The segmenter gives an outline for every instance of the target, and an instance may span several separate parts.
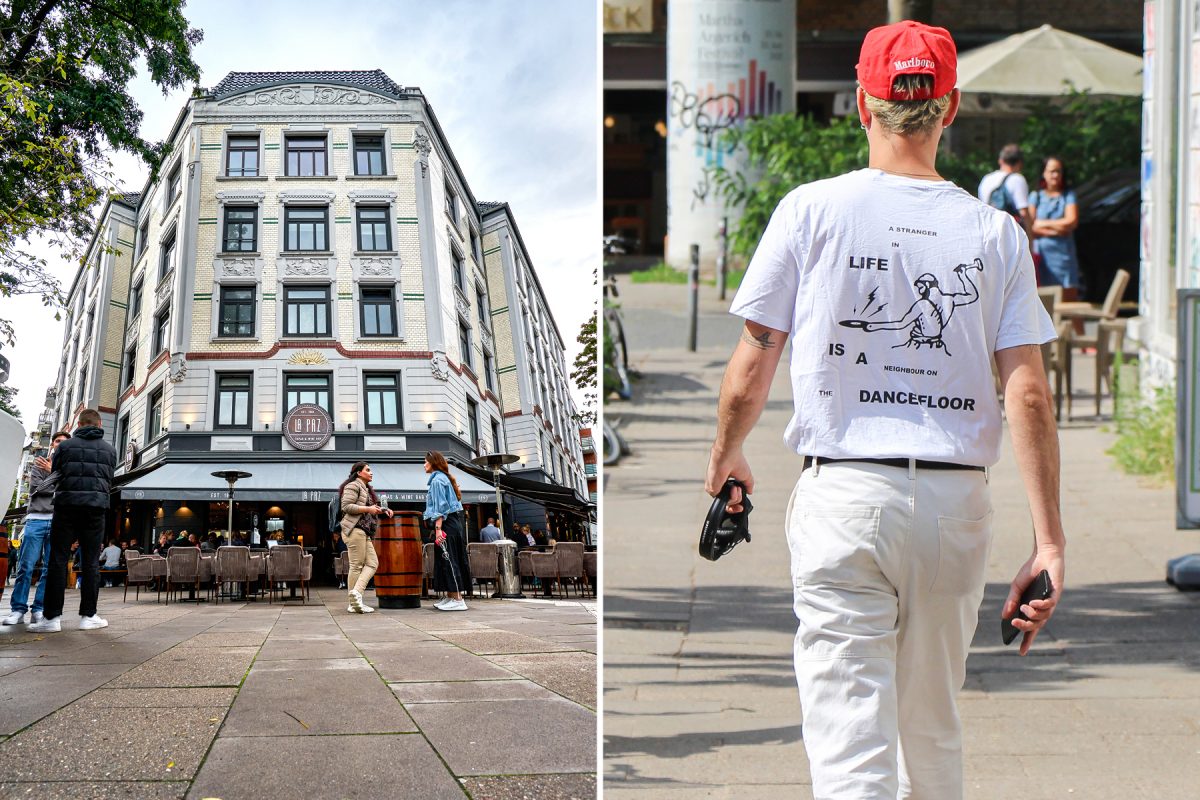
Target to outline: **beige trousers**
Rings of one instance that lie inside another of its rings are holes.
[[[349,564],[347,584],[350,590],[365,592],[368,584],[378,568],[378,559],[372,542],[360,528],[354,528],[346,538],[347,551],[349,555]]]

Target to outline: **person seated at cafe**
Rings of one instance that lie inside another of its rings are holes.
[[[172,534],[168,531],[162,531],[159,535],[156,546],[152,549],[152,554],[164,557],[168,556],[168,551],[171,545]]]
[[[519,544],[523,547],[532,547],[537,546],[537,542],[531,531],[530,525],[522,525],[521,532],[522,540]]]
[[[122,550],[117,544],[116,540],[112,538],[107,546],[101,551],[100,558],[100,568],[101,572],[121,570],[121,564]],[[106,578],[104,582],[104,586],[112,586],[116,585],[114,579]]]
[[[200,544],[197,535],[194,533],[188,533],[186,540],[186,546],[195,547],[198,549],[200,548]]]
[[[480,541],[486,543],[491,543],[498,542],[502,537],[501,531],[496,527],[494,518],[489,517],[486,525],[480,531]]]
[[[535,542],[538,546],[547,546],[551,541],[544,531],[540,528],[535,531],[533,535]]]
[[[235,532],[231,541],[233,546],[244,547],[248,545],[243,532],[239,530]]]
[[[215,535],[209,533],[200,543],[200,550],[203,552],[215,552],[216,548]]]

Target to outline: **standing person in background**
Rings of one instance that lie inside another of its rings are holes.
[[[72,542],[80,541],[81,562],[80,629],[85,630],[107,627],[108,622],[97,615],[99,580],[99,554],[117,457],[115,449],[105,439],[99,412],[89,408],[80,412],[78,426],[73,437],[62,442],[52,458],[52,469],[60,475],[54,499],[54,514],[51,527],[51,552],[43,621],[29,625],[28,630],[41,633],[60,631],[68,562]]]
[[[51,471],[51,460],[60,443],[71,436],[68,431],[58,431],[53,437],[49,457],[37,456],[30,473],[30,492],[27,506],[28,510],[19,553],[17,557],[17,572],[10,603],[11,612],[3,621],[4,626],[23,623],[25,613],[30,610],[28,603],[32,575],[40,559],[42,566],[40,576],[35,590],[30,623],[42,622],[51,546],[50,534],[55,490],[60,475]]]
[[[447,461],[439,451],[431,451],[426,454],[424,469],[429,476],[424,519],[433,522],[435,528],[434,587],[436,591],[447,593],[447,597],[435,604],[435,608],[445,611],[466,611],[467,606],[460,592],[470,579],[461,493],[455,479],[450,475]]]
[[[947,30],[908,21],[869,30],[857,66],[857,109],[869,146],[869,168],[798,187],[779,202],[729,310],[746,322],[724,377],[705,489],[716,497],[733,477],[754,493],[754,479],[743,445],[762,412],[789,336],[794,414],[784,434],[797,480],[783,517],[791,558],[793,609],[798,622],[793,654],[814,796],[827,800],[962,800],[964,786],[961,724],[955,700],[964,683],[968,650],[978,622],[992,530],[992,504],[987,469],[999,460],[1004,427],[990,363],[997,364],[1013,451],[1023,478],[1033,522],[1031,556],[1017,570],[999,614],[1014,615],[1021,595],[1043,569],[1050,573],[1054,596],[1019,606],[1030,621],[1017,620],[1023,656],[1052,614],[1064,588],[1065,544],[1059,501],[1059,447],[1052,399],[1042,363],[1041,345],[1054,339],[1054,327],[1037,295],[1028,241],[1014,218],[972,198],[937,173],[937,144],[958,110],[956,46]],[[932,307],[926,321],[938,324],[941,346],[909,345],[895,327],[873,329],[861,317],[869,298],[906,306],[921,283],[966,281],[969,268],[974,299]],[[854,269],[856,260],[881,251],[888,253],[888,270]],[[742,512],[743,490],[733,486],[726,511]],[[1029,720],[1053,719],[1053,709],[1040,709]],[[767,468],[788,469],[781,459]]]
[[[500,530],[496,527],[494,517],[489,517],[486,525],[480,531],[480,541],[486,543],[498,542],[502,537]]]
[[[122,549],[118,546],[117,541],[114,539],[109,541],[109,545],[102,550],[100,557],[101,561],[100,570],[103,572],[120,570],[122,567],[121,561],[122,557]],[[113,578],[106,576],[104,583],[105,587],[114,586]]]
[[[1028,183],[1021,173],[1023,166],[1023,154],[1018,145],[1010,142],[1001,149],[998,160],[998,169],[984,176],[978,188],[978,196],[980,200],[1012,215],[1020,223],[1028,238],[1032,240],[1032,208],[1030,208]]]
[[[342,553],[347,552],[348,549],[340,530],[334,530],[332,533],[332,560],[335,566],[334,571],[336,577],[336,564]],[[346,588],[346,584],[345,580],[338,578],[338,588],[342,589]]]
[[[1062,159],[1055,155],[1044,160],[1042,171],[1042,187],[1030,195],[1029,202],[1032,213],[1033,250],[1040,257],[1039,272],[1039,284],[1049,286],[1063,286],[1063,302],[1078,300],[1080,282],[1079,266],[1073,232],[1078,224],[1078,212],[1075,194],[1071,189],[1068,172]]]
[[[348,610],[352,613],[373,613],[375,609],[363,603],[363,594],[378,567],[378,560],[372,539],[377,526],[377,514],[386,514],[390,519],[393,515],[392,510],[380,508],[378,498],[370,484],[373,476],[370,466],[365,462],[355,462],[348,477],[339,488],[343,516],[341,522],[342,537],[345,541],[350,561],[347,580],[349,600]]]

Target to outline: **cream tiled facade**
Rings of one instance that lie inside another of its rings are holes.
[[[98,338],[104,354],[72,361],[71,346],[96,295],[82,274],[72,291],[63,381],[94,361],[88,380],[114,442],[128,457],[122,468],[143,467],[181,452],[208,452],[235,461],[256,452],[284,455],[291,448],[279,431],[288,407],[288,378],[324,380],[335,434],[322,449],[304,457],[352,460],[357,453],[386,453],[410,460],[429,449],[444,449],[465,459],[476,453],[514,451],[526,458],[522,469],[543,469],[550,480],[586,493],[581,454],[557,442],[578,442],[566,387],[563,345],[538,287],[534,306],[544,356],[535,379],[514,374],[513,341],[507,330],[493,334],[499,302],[488,295],[507,279],[489,277],[479,208],[430,107],[418,89],[399,87],[379,71],[351,73],[234,73],[183,107],[169,136],[173,151],[134,207],[111,204],[100,233],[121,248],[107,263]],[[368,418],[367,376],[394,376],[399,404],[395,424],[382,424],[377,405]],[[386,232],[386,244],[361,250],[359,213],[386,215],[372,233]],[[505,413],[533,414],[540,401],[551,447],[536,449],[529,425]],[[309,228],[314,241],[302,240],[297,220],[289,242],[289,213],[324,216]],[[549,404],[521,390],[553,376],[556,395]],[[297,304],[288,318],[287,292],[315,292],[319,299]],[[392,329],[369,335],[365,315],[392,319]],[[226,391],[229,379],[247,379],[249,403]],[[537,283],[522,246],[517,261],[531,287]],[[59,397],[58,417],[70,417],[63,390]],[[518,360],[518,370],[535,368],[533,359]],[[494,227],[493,239],[516,227]],[[81,392],[74,391],[72,410],[81,406]]]

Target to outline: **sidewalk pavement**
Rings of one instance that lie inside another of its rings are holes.
[[[792,408],[785,356],[765,412],[745,448],[756,479],[753,539],[714,564],[696,555],[699,528],[710,501],[702,487],[708,447],[714,434],[717,390],[735,340],[691,354],[679,348],[649,349],[630,335],[631,359],[642,374],[632,402],[606,405],[635,452],[606,471],[604,510],[605,540],[604,787],[608,800],[676,798],[805,798],[811,795],[791,660],[794,625],[783,516],[799,463],[781,441]],[[1007,439],[1002,460],[992,472],[995,536],[987,572],[987,588],[959,706],[964,720],[966,796],[969,800],[1065,798],[1196,798],[1200,785],[1200,595],[1180,593],[1164,582],[1166,559],[1200,549],[1200,535],[1174,529],[1174,486],[1154,487],[1121,473],[1105,452],[1115,437],[1092,418],[1062,426],[1062,504],[1068,541],[1067,584],[1062,606],[1025,659],[1000,643],[999,609],[1013,575],[1031,549],[1032,531],[1027,502]],[[644,311],[674,287],[637,287],[621,293],[625,306]],[[704,317],[700,326],[724,324],[717,316]]]
[[[289,798],[584,798],[596,795],[596,610],[594,601],[470,600],[468,612],[452,613],[432,609],[380,610],[370,615],[348,614],[345,590],[315,590],[307,607],[295,603],[156,603],[155,594],[122,603],[122,588],[102,589],[99,612],[111,625],[99,631],[78,631],[75,612],[65,613],[62,633],[35,635],[20,625],[0,629],[0,798]],[[68,591],[66,608],[73,609],[78,593]]]

